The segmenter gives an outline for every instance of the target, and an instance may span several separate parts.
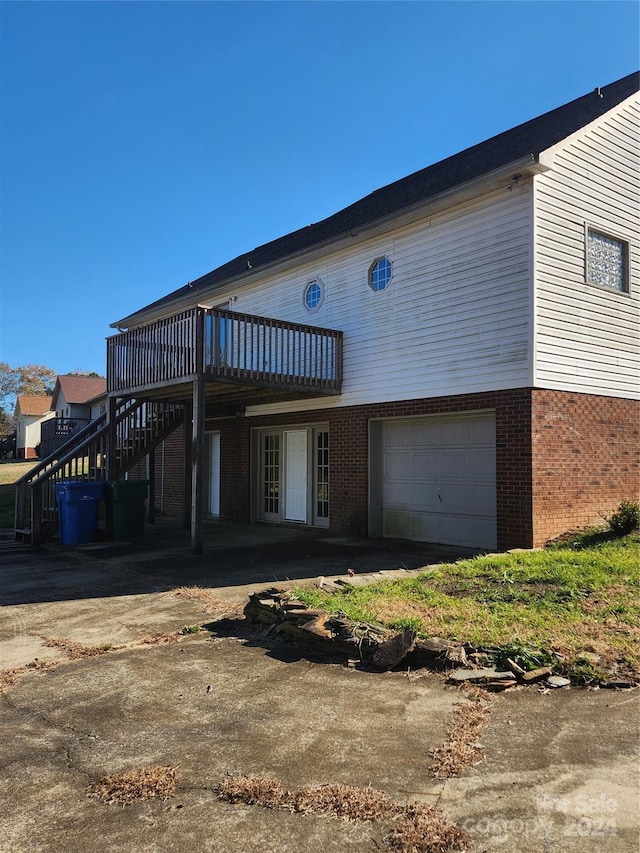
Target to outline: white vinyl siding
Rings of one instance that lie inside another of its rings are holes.
[[[34,448],[41,442],[41,427],[43,422],[55,416],[55,412],[49,412],[41,416],[35,416],[19,415],[17,419],[17,449]]]
[[[535,178],[536,288],[536,361],[534,383],[537,387],[623,397],[638,397],[640,370],[639,345],[640,338],[639,283],[638,275],[640,232],[638,205],[639,198],[640,104],[631,102],[615,110],[586,130],[555,150],[553,170]],[[586,280],[586,244],[588,228],[628,243],[628,294],[595,285]]]
[[[327,256],[323,263],[310,263],[238,291],[235,310],[297,322],[311,322],[301,297],[308,282],[320,276],[324,284],[324,300],[313,316],[313,324],[344,331],[344,369],[342,396],[255,407],[246,414],[342,406],[519,387],[530,384],[530,342],[531,334],[530,283],[532,278],[530,185],[526,182],[509,192],[508,188],[359,245]],[[387,256],[393,265],[393,277],[384,291],[374,292],[367,283],[372,261]]]

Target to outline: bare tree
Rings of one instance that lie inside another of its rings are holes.
[[[17,395],[50,395],[53,391],[57,375],[55,371],[43,365],[30,364],[16,367],[11,367],[7,362],[0,362],[0,432],[10,432],[15,426],[13,415]]]

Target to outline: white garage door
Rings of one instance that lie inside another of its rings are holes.
[[[495,417],[492,412],[471,415],[386,421],[382,423],[381,440],[382,465],[380,494],[381,502],[381,524],[383,536],[491,549],[497,546],[496,522]]]

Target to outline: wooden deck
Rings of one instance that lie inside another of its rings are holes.
[[[142,395],[146,397],[181,400],[191,398],[193,381],[204,378],[207,398],[217,398],[219,402],[232,404],[241,399],[252,404],[294,397],[334,395],[341,393],[342,371],[342,332],[218,309],[197,307],[157,322],[110,337],[107,341],[107,390],[110,395]]]

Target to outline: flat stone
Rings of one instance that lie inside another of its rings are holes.
[[[332,639],[333,635],[331,631],[326,626],[327,613],[311,620],[300,626],[302,629],[322,639]]]
[[[525,675],[525,670],[514,661],[511,659],[507,659],[506,664],[511,671],[515,674],[521,676]]]
[[[570,679],[564,677],[551,675],[547,678],[545,683],[548,687],[553,688],[560,688],[570,686],[571,682]]]
[[[531,683],[539,680],[547,676],[552,676],[552,668],[548,666],[544,666],[536,669],[527,671],[522,674],[521,678],[524,682]]]
[[[373,654],[372,659],[373,666],[380,670],[385,671],[390,670],[401,663],[414,646],[416,636],[413,630],[408,629],[395,635],[388,640],[378,645]]]
[[[481,668],[479,669],[459,669],[451,673],[448,680],[456,682],[476,681],[480,682],[485,681],[515,681],[515,675],[509,671],[499,671],[493,668]]]

